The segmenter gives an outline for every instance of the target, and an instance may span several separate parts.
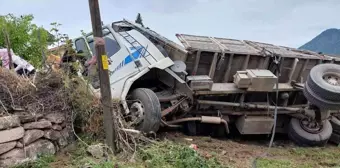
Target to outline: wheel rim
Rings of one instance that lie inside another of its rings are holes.
[[[130,107],[131,126],[132,125],[138,125],[143,121],[144,111],[145,111],[144,108],[143,104],[140,102],[134,102]]]
[[[323,80],[324,80],[329,84],[335,86],[340,86],[340,83],[339,79],[340,81],[340,76],[338,74],[332,73],[327,73],[322,76]]]
[[[300,125],[304,131],[305,130],[307,132],[314,134],[320,133],[322,131],[323,127],[323,126],[314,120],[311,120],[313,121],[307,119],[307,118],[300,120]]]

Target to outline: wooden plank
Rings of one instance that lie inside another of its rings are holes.
[[[209,76],[212,80],[214,77],[214,73],[215,75],[217,61],[218,55],[218,53],[216,52],[213,57],[212,63],[211,64],[209,74]]]
[[[197,51],[197,52],[194,65],[192,75],[196,75],[198,68],[199,63],[201,54],[201,51]]]
[[[228,63],[226,72],[224,77],[223,82],[228,82],[229,78],[232,65],[233,59],[234,54],[230,54]]]

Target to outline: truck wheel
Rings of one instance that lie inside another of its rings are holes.
[[[318,94],[315,93],[315,92],[310,86],[308,82],[306,82],[306,83],[303,90],[304,95],[306,98],[311,104],[316,106],[321,109],[329,109],[327,110],[335,109],[339,109],[340,105],[340,101],[336,102],[335,101],[327,100],[322,97]]]
[[[307,83],[310,88],[318,95],[322,98],[328,100],[338,102],[340,102],[340,65],[334,64],[319,64],[311,69],[310,73],[307,79]]]
[[[339,134],[340,134],[340,120],[336,117],[332,116],[330,122],[332,126],[333,130],[333,132],[335,132]]]
[[[331,136],[332,132],[332,127],[329,121],[327,120],[323,121],[322,125],[321,125],[316,122],[310,122],[306,119],[302,119],[302,120],[294,118],[292,118],[289,125],[288,135],[291,140],[298,145],[303,146],[322,146],[326,145],[327,142]]]
[[[146,133],[155,132],[153,133],[157,132],[160,126],[161,120],[161,106],[159,101],[156,95],[152,90],[145,88],[136,88],[131,94],[131,99],[133,102],[130,106],[131,120],[136,129]]]

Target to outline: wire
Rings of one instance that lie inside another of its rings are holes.
[[[268,149],[269,150],[272,146],[274,139],[276,130],[277,118],[277,109],[278,99],[279,93],[278,88],[279,78],[278,80],[279,76],[279,72],[277,69],[276,74],[277,77],[276,82],[276,98],[275,98],[276,100],[274,114],[274,122],[272,134]]]

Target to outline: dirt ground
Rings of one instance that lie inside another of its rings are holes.
[[[188,145],[195,144],[198,148],[198,152],[203,156],[208,158],[211,157],[216,157],[219,162],[228,167],[239,168],[262,167],[267,168],[275,167],[279,168],[284,167],[290,168],[291,167],[303,168],[336,167],[340,167],[340,147],[330,144],[323,148],[301,148],[296,146],[284,136],[279,135],[275,141],[273,146],[270,150],[268,147],[270,137],[266,136],[240,137],[229,139],[216,139],[205,136],[187,136],[178,132],[164,133],[164,135],[167,139]]]

